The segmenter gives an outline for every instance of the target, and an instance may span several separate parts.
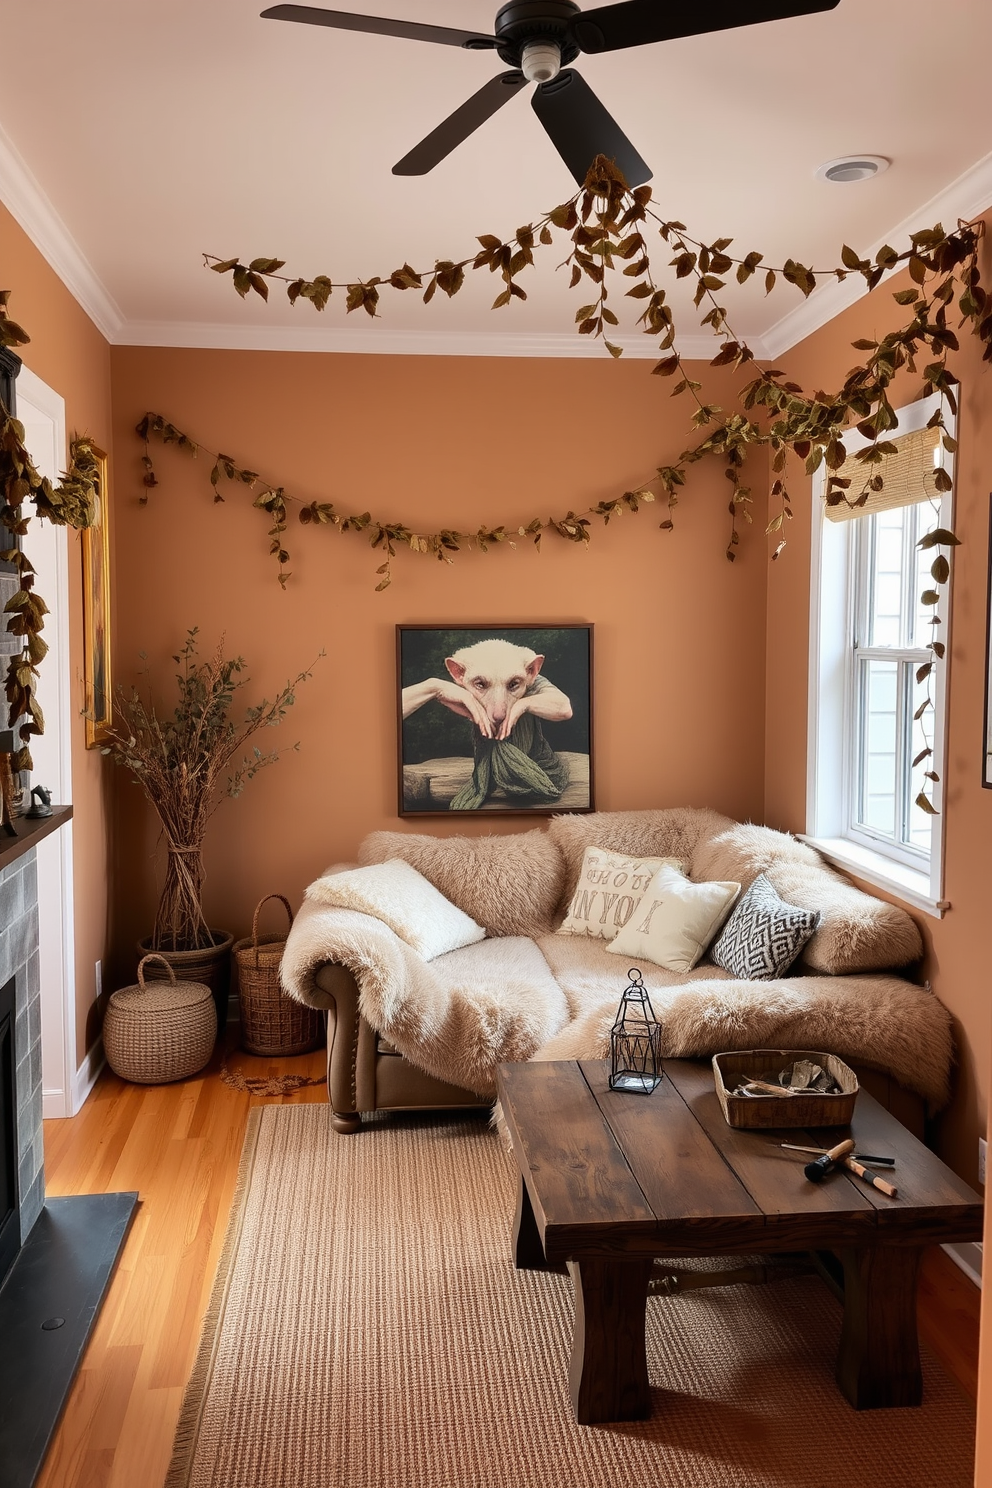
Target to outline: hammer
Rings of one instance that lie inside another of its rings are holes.
[[[847,1139],[827,1151],[818,1158],[805,1165],[804,1172],[807,1179],[813,1182],[818,1182],[834,1170],[837,1162],[853,1151],[856,1144],[853,1139]]]

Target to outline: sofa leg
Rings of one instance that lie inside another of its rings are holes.
[[[332,1127],[338,1134],[349,1135],[358,1132],[361,1128],[362,1122],[360,1113],[340,1113],[333,1111],[331,1121]]]

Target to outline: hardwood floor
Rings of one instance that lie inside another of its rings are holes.
[[[129,1084],[106,1071],[81,1112],[74,1119],[45,1122],[46,1186],[50,1195],[137,1189],[142,1199],[125,1250],[38,1483],[38,1488],[157,1488],[164,1480],[185,1382],[190,1371],[229,1212],[248,1113],[253,1105],[272,1103],[273,1098],[252,1097],[221,1081],[219,1055],[203,1075],[181,1084],[145,1087]],[[320,1078],[326,1059],[321,1051],[291,1060],[263,1060],[232,1052],[231,1068],[253,1075],[291,1072]],[[320,1083],[275,1100],[279,1104],[326,1100],[326,1085]]]
[[[49,1195],[136,1189],[142,1201],[117,1272],[38,1483],[38,1488],[160,1488],[167,1468],[175,1424],[225,1230],[248,1113],[253,1105],[326,1101],[325,1085],[308,1086],[286,1097],[252,1097],[221,1082],[219,1055],[202,1076],[182,1084],[153,1087],[129,1085],[106,1071],[82,1111],[74,1119],[45,1122],[46,1180]],[[979,1292],[942,1251],[928,1252],[920,1287],[920,1332],[969,1395],[976,1396]],[[293,1072],[319,1078],[325,1069],[323,1052],[291,1060],[261,1060],[232,1052],[231,1067],[252,1076]]]

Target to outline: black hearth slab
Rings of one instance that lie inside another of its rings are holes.
[[[3,1488],[30,1488],[36,1479],[118,1259],[139,1199],[134,1192],[50,1198],[0,1289],[0,1463]]]

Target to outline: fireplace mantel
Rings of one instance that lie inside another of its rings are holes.
[[[49,817],[36,818],[18,817],[12,821],[17,837],[9,837],[0,832],[0,872],[23,855],[35,847],[41,840],[60,828],[73,816],[72,806],[56,806]]]

